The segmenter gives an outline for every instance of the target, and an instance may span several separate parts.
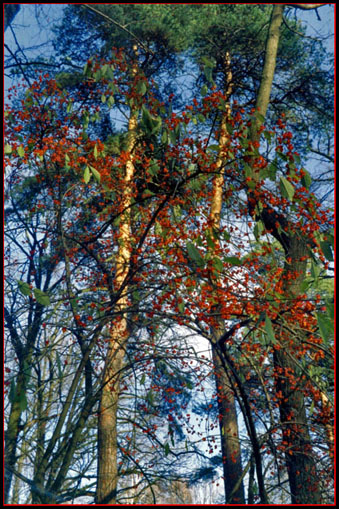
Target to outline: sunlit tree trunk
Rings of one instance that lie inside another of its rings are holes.
[[[131,108],[128,126],[129,138],[129,145],[126,151],[131,155],[125,166],[125,174],[121,220],[119,227],[119,245],[116,260],[115,289],[120,295],[115,307],[117,318],[112,328],[104,370],[103,383],[99,409],[98,426],[98,455],[96,504],[116,504],[118,474],[117,461],[118,450],[117,441],[117,415],[121,374],[124,364],[125,346],[129,335],[127,323],[128,289],[126,282],[130,265],[131,251],[131,218],[130,211],[132,196],[132,185],[135,171],[133,163],[133,149],[135,145],[135,133],[137,125],[137,111]]]
[[[245,499],[243,482],[238,483],[242,474],[241,451],[235,397],[231,384],[230,373],[226,372],[225,365],[220,358],[220,352],[216,346],[218,341],[225,331],[224,321],[218,317],[219,325],[212,328],[212,350],[216,384],[221,442],[221,446],[223,461],[224,481],[226,502],[233,504],[245,504]],[[227,131],[227,121],[230,115],[230,106],[228,102],[220,124],[219,143],[219,155],[217,165],[217,171],[212,184],[212,195],[210,217],[212,231],[212,237],[218,246],[218,242],[213,233],[219,231],[221,224],[221,214],[223,199],[224,177],[224,170],[227,152],[227,145],[229,137]],[[232,77],[229,54],[227,52],[225,60],[226,96],[228,99],[232,91]]]

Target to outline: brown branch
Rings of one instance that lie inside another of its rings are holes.
[[[298,8],[304,10],[309,10],[316,9],[329,4],[325,3],[317,4],[301,4],[297,3],[299,4],[285,4],[286,6],[291,7]]]

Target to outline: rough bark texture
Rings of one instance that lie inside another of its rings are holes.
[[[235,396],[230,384],[230,380],[220,359],[220,353],[215,346],[225,331],[223,320],[220,320],[220,325],[212,329],[213,342],[212,347],[213,359],[215,372],[219,414],[219,419],[221,438],[221,445],[223,461],[224,481],[226,502],[234,504],[245,504],[245,499],[243,482],[238,483],[243,471],[241,460],[241,452],[235,400]],[[223,199],[224,177],[224,167],[227,155],[227,144],[228,140],[227,125],[227,120],[230,115],[230,106],[227,102],[225,112],[221,121],[219,139],[219,155],[217,165],[218,171],[213,180],[211,207],[210,214],[211,228],[217,231],[220,229],[220,222]],[[225,60],[226,96],[229,97],[232,91],[232,78],[229,55],[227,52]]]
[[[283,396],[280,405],[280,418],[284,439],[289,445],[286,454],[286,465],[288,472],[292,504],[321,503],[320,490],[316,482],[316,471],[310,439],[302,389],[297,386],[293,386],[288,376],[295,373],[296,368],[292,358],[284,347],[284,338],[280,337],[281,349],[274,352],[274,365],[277,376],[277,391],[281,390]],[[305,239],[295,233],[294,228],[289,223],[288,219],[272,210],[255,218],[261,220],[281,244],[284,250],[286,259],[283,277],[285,294],[293,299],[301,293],[300,286],[305,276],[306,262],[299,260],[308,254],[307,245]],[[256,102],[256,108],[265,117],[269,103],[276,63],[280,34],[280,29],[283,19],[284,4],[274,4],[266,44],[265,58],[261,81]],[[252,126],[250,136],[252,141],[258,141],[260,136],[258,130],[261,123],[258,119]],[[254,206],[252,190],[248,189],[250,209]],[[276,225],[272,230],[272,220],[279,223],[284,233],[280,234]],[[300,274],[297,278],[290,279],[291,268]],[[259,174],[253,168],[253,179],[258,182]]]
[[[281,348],[274,353],[274,363],[277,376],[277,391],[281,391],[282,396],[280,404],[280,418],[284,441],[286,445],[286,463],[289,479],[291,498],[291,504],[321,504],[321,493],[317,477],[317,470],[311,443],[303,393],[301,383],[298,379],[299,374],[288,344],[285,349],[283,344],[290,339],[281,335],[279,339]],[[306,271],[306,261],[300,261],[307,253],[307,246],[304,239],[295,234],[291,234],[289,242],[289,248],[286,254],[290,259],[290,263],[286,262],[283,277],[283,287],[285,296],[292,300],[302,293],[300,286],[304,279]],[[292,272],[298,273],[297,277],[290,277]]]
[[[125,345],[128,338],[128,330],[126,317],[127,305],[127,289],[126,279],[128,275],[131,253],[130,243],[131,239],[131,227],[130,210],[132,194],[131,186],[134,176],[134,166],[132,160],[132,152],[135,142],[135,130],[137,126],[137,113],[131,110],[128,128],[129,135],[129,146],[127,151],[130,152],[130,159],[126,164],[124,193],[122,207],[122,214],[119,229],[119,247],[116,260],[115,290],[121,293],[114,310],[120,315],[117,321],[113,326],[104,371],[103,384],[99,410],[98,427],[98,459],[96,504],[116,504],[118,474],[117,463],[118,448],[117,441],[117,414],[121,371],[123,367]]]
[[[243,482],[238,483],[243,473],[237,416],[236,409],[236,403],[233,388],[232,390],[230,380],[221,361],[216,351],[213,347],[213,360],[216,380],[220,428],[221,436],[221,444],[223,460],[223,469],[225,488],[226,502],[233,505],[245,503],[245,498]]]
[[[96,497],[96,504],[116,504],[118,474],[117,463],[117,411],[119,396],[119,387],[120,371],[123,367],[124,357],[124,349],[116,341],[116,352],[110,352],[110,357],[106,367],[103,383],[105,384],[102,391],[102,395],[100,403],[98,429],[98,483]]]

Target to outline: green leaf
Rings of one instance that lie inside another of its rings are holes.
[[[267,314],[266,313],[265,324],[265,330],[268,336],[270,344],[276,344],[276,340],[272,324],[271,320]]]
[[[260,219],[256,224],[254,228],[254,235],[257,241],[258,241],[262,233],[265,229],[263,222]]]
[[[161,137],[161,142],[165,145],[169,144],[168,143],[168,134],[167,130],[164,130]]]
[[[286,179],[286,178],[282,177],[280,179],[280,188],[282,196],[287,199],[291,201],[293,198],[295,190],[294,186]]]
[[[224,262],[225,262],[232,265],[236,266],[240,266],[242,263],[242,261],[236,257],[232,256],[230,257],[228,257],[224,258]]]
[[[105,94],[103,94],[102,93],[101,98],[102,103],[106,103],[107,98]]]
[[[278,170],[278,165],[277,160],[275,160],[270,164],[269,165],[267,169],[268,169],[268,176],[271,181],[275,181],[277,172]]]
[[[210,82],[210,83],[214,83],[212,75],[212,68],[209,66],[205,66],[204,69],[204,74],[206,78],[206,80]]]
[[[86,184],[90,181],[91,175],[91,174],[90,170],[88,166],[86,166],[83,177]]]
[[[277,152],[278,157],[280,157],[283,161],[288,162],[289,160],[288,156],[285,154],[281,152]]]
[[[335,314],[334,311],[335,310],[334,306],[334,302],[330,300],[326,299],[326,312],[328,317],[333,321],[334,319]]]
[[[25,153],[25,151],[22,145],[21,145],[17,148],[17,152],[20,157],[24,157]]]
[[[176,144],[177,136],[175,131],[174,130],[170,130],[169,133],[170,142],[173,144]]]
[[[206,122],[206,118],[203,114],[199,113],[198,112],[197,117],[198,121],[202,123],[205,123]]]
[[[203,267],[205,264],[204,258],[201,256],[200,252],[193,243],[189,242],[186,245],[187,251],[189,256],[198,266]]]
[[[50,305],[50,299],[48,294],[44,292],[39,289],[35,288],[33,291],[35,297],[38,303],[44,306],[46,306]]]
[[[105,76],[109,67],[108,64],[104,64],[101,68],[102,76]]]
[[[164,447],[164,450],[165,456],[169,456],[168,455],[170,452],[170,448],[168,443],[166,443]]]
[[[207,232],[206,235],[206,239],[208,247],[213,250],[215,248],[215,244],[209,232]]]
[[[208,146],[208,150],[212,150],[218,152],[219,152],[219,147],[220,149],[219,145],[213,144]]]
[[[234,129],[232,125],[228,122],[226,122],[226,127],[228,134],[232,135],[234,131]]]
[[[102,74],[100,69],[98,70],[95,72],[94,71],[93,77],[96,82],[100,81],[102,77]]]
[[[218,257],[214,257],[213,260],[213,265],[218,272],[222,272],[224,268],[223,264],[220,258]]]
[[[5,144],[4,149],[5,156],[6,155],[8,155],[12,153],[12,149],[11,145],[7,144]]]
[[[201,59],[202,63],[207,67],[209,67],[213,69],[216,65],[216,62],[214,58],[209,58],[205,56],[202,56]]]
[[[185,310],[185,306],[184,302],[180,301],[177,305],[180,313],[183,314]]]
[[[203,85],[203,86],[200,91],[201,96],[203,96],[203,97],[207,95],[208,91],[208,89],[207,85]]]
[[[111,108],[113,106],[115,102],[114,97],[110,95],[108,98],[107,103]]]
[[[146,377],[145,373],[143,373],[141,378],[140,380],[140,384],[143,385],[145,384]]]
[[[151,160],[149,169],[148,171],[151,176],[153,176],[157,175],[160,169],[160,167],[157,161],[155,160]]]
[[[147,91],[147,87],[144,81],[139,81],[137,85],[137,92],[142,96],[144,96],[145,95]]]
[[[310,415],[311,415],[313,414],[315,405],[314,400],[312,400],[309,411]]]
[[[263,134],[265,138],[268,142],[270,144],[272,140],[272,134],[270,132],[264,131]]]
[[[28,296],[31,294],[31,289],[29,284],[20,280],[17,280],[19,288],[20,291],[23,295]]]
[[[182,216],[182,210],[180,206],[181,205],[175,204],[173,208],[173,214],[174,218],[176,221],[180,221]]]
[[[310,186],[312,182],[312,179],[308,171],[307,170],[303,170],[304,174],[301,179],[301,182],[304,187],[308,189],[309,189]]]
[[[144,129],[150,134],[156,134],[161,128],[162,122],[161,117],[153,117],[150,112],[149,112],[145,106],[143,106],[142,109],[142,113],[141,124]]]
[[[325,344],[328,344],[331,335],[332,336],[334,332],[334,326],[333,322],[329,317],[324,314],[319,312],[318,314],[317,312],[317,318],[319,330],[321,336],[324,341]]]
[[[101,175],[98,170],[97,171],[94,167],[90,166],[90,169],[95,179],[99,184],[101,180]]]
[[[328,241],[322,241],[324,242],[320,242],[320,244],[322,251],[324,255],[328,261],[334,261],[333,255],[331,247],[331,243]]]
[[[151,390],[147,392],[146,399],[150,405],[153,405],[154,401],[154,396],[152,391]]]
[[[96,146],[95,144],[93,153],[94,155],[94,159],[97,160],[98,156],[97,144]]]
[[[317,263],[313,260],[311,260],[311,275],[315,281],[317,280],[321,270]]]

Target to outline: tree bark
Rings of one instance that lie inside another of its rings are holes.
[[[219,327],[212,327],[212,351],[215,374],[219,414],[219,422],[221,438],[221,446],[223,461],[225,496],[227,503],[236,504],[245,504],[245,498],[243,481],[239,482],[243,472],[241,458],[241,451],[237,418],[236,405],[234,392],[231,387],[230,378],[231,374],[227,373],[220,357],[220,351],[216,346],[219,340],[225,331],[224,321],[219,319]],[[212,230],[211,234],[214,239],[213,230],[217,232],[220,228],[222,202],[223,204],[224,169],[225,159],[227,152],[227,143],[229,138],[227,130],[227,121],[230,116],[230,106],[228,102],[220,124],[219,145],[219,153],[217,165],[217,173],[213,180],[212,187],[212,197],[210,215],[211,226]],[[229,54],[227,52],[225,60],[226,98],[230,97],[232,90],[232,77]]]
[[[280,337],[280,349],[275,350],[273,360],[277,378],[276,381],[277,391],[281,391],[280,416],[283,438],[288,445],[285,455],[290,487],[291,502],[300,504],[315,503],[320,503],[321,499],[319,488],[316,483],[316,467],[312,450],[304,402],[304,395],[299,386],[293,387],[289,378],[292,373],[295,377],[296,366],[288,352],[288,348],[284,349],[284,338]],[[272,211],[273,215],[266,211],[255,219],[261,219],[264,223],[281,244],[285,253],[285,262],[284,271],[282,275],[285,295],[293,299],[301,293],[300,287],[305,275],[306,261],[300,261],[301,258],[307,256],[308,252],[305,239],[295,233],[287,218]],[[264,117],[267,111],[274,75],[284,8],[284,4],[274,4],[266,44],[265,58],[261,81],[256,102],[256,108]],[[260,136],[259,129],[262,122],[257,118],[252,125],[250,133],[251,142],[259,141]],[[272,231],[272,223],[273,217],[277,220],[282,228],[283,233],[279,234],[276,226]],[[290,279],[291,267],[299,274],[298,278]],[[253,181],[258,182],[260,174],[253,169]],[[252,189],[248,189],[249,202],[253,197]]]
[[[28,331],[26,346],[22,345],[20,340],[17,336],[17,332],[13,327],[13,323],[11,317],[5,312],[6,323],[9,328],[19,361],[19,372],[16,381],[14,398],[11,406],[7,428],[5,432],[5,466],[4,499],[6,504],[8,503],[13,475],[13,472],[17,459],[16,453],[21,424],[22,408],[22,397],[27,391],[27,383],[29,379],[31,368],[30,369],[34,346],[36,341],[42,318],[42,306],[37,303],[35,310],[32,324]]]
[[[256,109],[265,117],[269,105],[270,97],[276,64],[280,35],[280,29],[283,19],[284,4],[275,4],[272,11],[266,44],[264,64],[256,101]],[[258,131],[262,122],[256,118],[251,125],[250,138],[252,141],[256,141],[259,136]]]
[[[121,293],[115,307],[119,319],[113,326],[104,371],[102,391],[99,410],[98,427],[98,456],[96,504],[116,504],[118,474],[117,459],[118,455],[117,434],[117,415],[119,396],[120,377],[124,362],[124,350],[129,335],[126,316],[128,303],[127,294],[128,288],[126,282],[128,274],[131,255],[131,223],[130,210],[132,194],[131,184],[134,178],[133,149],[135,142],[135,132],[137,125],[137,111],[131,110],[128,128],[129,136],[129,145],[126,151],[130,153],[130,158],[126,164],[121,221],[119,227],[119,245],[116,262],[115,290]]]
[[[279,407],[283,441],[286,448],[285,455],[290,487],[291,504],[321,504],[322,500],[321,493],[318,482],[316,464],[309,432],[303,392],[300,377],[295,363],[291,354],[291,348],[287,343],[291,339],[282,332],[279,337],[279,348],[274,351],[274,365],[277,376],[276,385],[277,390],[282,395]],[[283,275],[283,285],[284,295],[293,302],[302,292],[300,287],[306,275],[306,261],[299,260],[307,255],[307,246],[304,239],[295,234],[291,234],[289,241],[289,249],[285,256],[289,258],[289,264],[286,260]],[[291,271],[298,273],[298,277],[291,277]]]
[[[223,364],[222,364],[215,348],[212,351],[214,368],[216,379],[220,431],[221,435],[221,444],[223,463],[223,470],[226,502],[233,505],[240,504],[245,504],[245,499],[244,486],[242,480],[237,489],[238,480],[242,477],[243,471],[241,456],[241,450],[236,408],[236,402],[234,392],[231,386],[231,382]]]

